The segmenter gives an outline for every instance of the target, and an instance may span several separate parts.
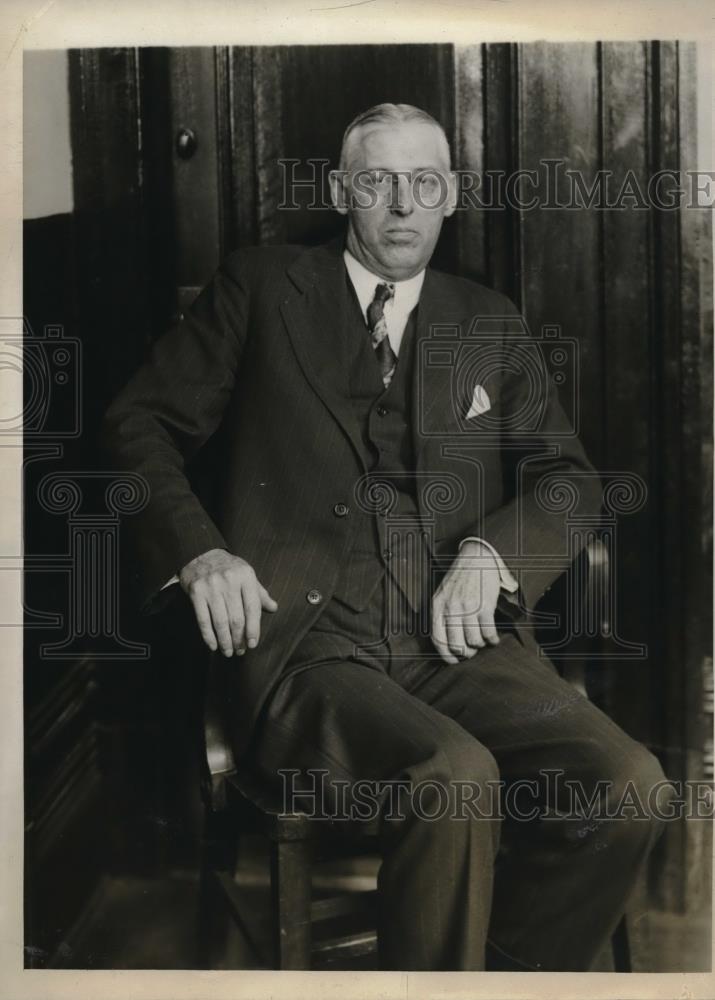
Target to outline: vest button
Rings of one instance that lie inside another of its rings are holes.
[[[342,518],[346,516],[349,512],[349,507],[344,503],[340,502],[335,504],[333,508],[333,512],[336,517]]]
[[[316,589],[312,589],[307,592],[306,598],[308,602],[313,605],[321,604],[323,598],[321,592]]]
[[[376,410],[378,416],[383,417],[387,415],[388,411],[386,407],[382,405],[379,405]]]

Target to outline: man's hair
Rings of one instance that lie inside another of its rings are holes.
[[[397,125],[412,121],[431,125],[437,128],[443,138],[447,164],[450,165],[450,152],[448,140],[444,128],[432,115],[418,107],[408,104],[381,103],[370,108],[357,115],[350,123],[345,130],[342,141],[339,167],[342,171],[347,169],[347,151],[349,140],[355,131],[371,124]]]

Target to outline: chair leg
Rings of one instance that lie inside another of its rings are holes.
[[[627,917],[624,915],[614,931],[612,938],[612,944],[614,968],[616,972],[632,972],[630,942],[628,928]]]
[[[311,965],[311,862],[310,845],[307,840],[273,841],[271,845],[271,887],[275,968],[282,970],[309,970]]]
[[[226,872],[233,876],[235,869],[237,853],[237,838],[224,814],[214,812],[207,808],[205,812],[200,861],[197,941],[198,945],[198,968],[212,969],[217,967],[225,955],[230,917],[228,907],[217,878],[218,873]]]

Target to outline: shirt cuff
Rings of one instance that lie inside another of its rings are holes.
[[[495,548],[483,539],[475,536],[469,536],[460,541],[459,551],[465,543],[470,541],[479,543],[486,547],[493,555],[497,564],[500,576],[500,587],[509,593],[515,593],[518,589],[518,583]]]
[[[167,581],[160,589],[163,590],[174,584],[180,583],[178,575],[175,574],[172,578]]]

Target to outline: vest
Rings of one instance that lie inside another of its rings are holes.
[[[348,382],[352,405],[360,428],[364,461],[370,475],[358,484],[351,502],[351,513],[357,520],[350,558],[338,582],[334,596],[358,612],[364,610],[385,573],[391,574],[413,611],[420,608],[426,595],[429,567],[428,552],[421,528],[417,503],[411,418],[411,396],[416,334],[416,309],[411,313],[404,332],[394,376],[388,388],[383,385],[379,367],[355,292],[350,284],[349,309],[345,335]]]

